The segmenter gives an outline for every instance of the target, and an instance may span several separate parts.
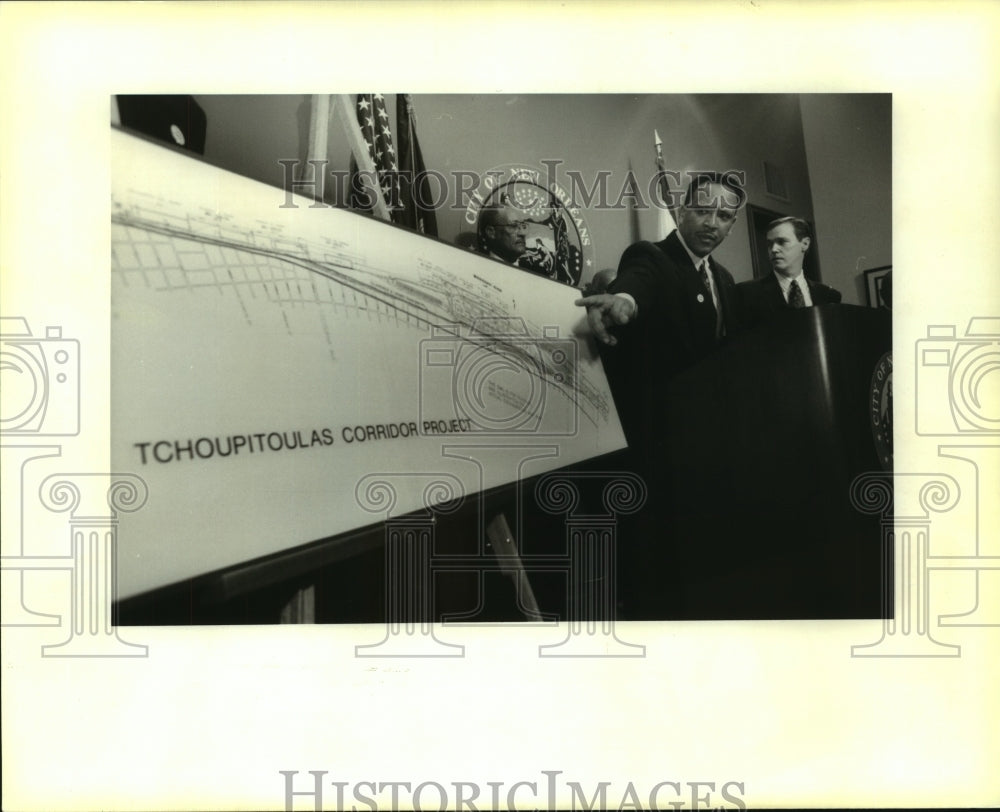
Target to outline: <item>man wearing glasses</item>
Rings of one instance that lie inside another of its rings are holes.
[[[488,256],[513,265],[519,268],[552,280],[575,286],[575,281],[564,264],[560,265],[551,245],[552,231],[549,221],[530,220],[526,213],[505,201],[487,206],[481,210],[478,227],[480,251]],[[571,247],[567,249],[571,256],[575,249]]]
[[[493,205],[482,208],[478,223],[480,250],[488,256],[514,265],[527,252],[526,237],[528,224],[521,213],[503,205]]]

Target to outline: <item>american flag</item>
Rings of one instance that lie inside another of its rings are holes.
[[[398,205],[399,191],[398,168],[394,146],[383,94],[358,94],[356,106],[358,124],[367,146],[377,174],[377,180],[390,211]]]

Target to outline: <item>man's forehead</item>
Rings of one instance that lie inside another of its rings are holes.
[[[734,212],[739,208],[733,204],[734,192],[720,183],[712,182],[699,185],[693,190],[690,208],[707,209],[727,209]]]
[[[791,223],[782,223],[769,229],[766,234],[767,239],[780,236],[797,237],[794,232],[794,228]]]

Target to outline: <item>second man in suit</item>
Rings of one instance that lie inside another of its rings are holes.
[[[751,327],[788,309],[839,303],[842,296],[837,290],[806,278],[803,272],[803,265],[812,242],[808,223],[800,218],[784,217],[770,222],[766,234],[768,253],[773,272],[761,278],[742,283],[738,286],[741,302],[742,320],[745,326]]]

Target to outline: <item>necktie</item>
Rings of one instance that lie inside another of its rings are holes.
[[[713,289],[709,277],[708,260],[705,259],[699,264],[698,269],[701,280],[704,287],[708,293],[709,299],[713,304],[716,314],[716,339],[720,338],[724,333],[724,329],[721,308],[719,303],[713,293]]]
[[[708,276],[707,261],[703,260],[698,267],[699,274],[703,285],[710,297],[711,295],[711,288]]]
[[[802,291],[796,280],[793,279],[790,284],[788,299],[788,305],[792,308],[801,308],[805,307],[805,303]]]

